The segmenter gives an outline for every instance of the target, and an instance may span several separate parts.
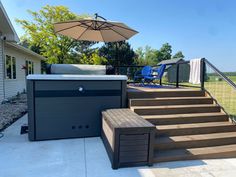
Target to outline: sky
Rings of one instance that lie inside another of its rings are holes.
[[[14,27],[19,36],[25,34],[20,26],[14,22],[16,18],[22,19],[33,20],[26,10],[38,11],[42,6],[49,5],[62,5],[66,6],[73,12],[79,14],[92,14],[97,13],[109,20],[123,22],[135,30],[140,32],[129,40],[134,49],[148,45],[158,50],[163,44],[167,42],[172,45],[173,53],[181,50],[185,56],[186,60],[203,57],[206,58],[222,71],[236,71],[236,0],[115,0],[30,0],[1,0]]]

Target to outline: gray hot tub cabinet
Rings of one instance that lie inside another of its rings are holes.
[[[101,75],[94,76],[90,75],[29,75],[27,79],[28,115],[29,134],[29,140],[33,141],[38,140],[43,140],[67,138],[86,137],[100,136],[102,120],[101,112],[106,109],[115,108],[121,108],[126,107],[126,84],[127,76]]]

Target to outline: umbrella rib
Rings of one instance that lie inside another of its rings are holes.
[[[92,27],[93,23],[85,29],[79,36],[77,39],[78,40],[88,29],[88,28]]]
[[[87,27],[91,27],[93,25],[90,25],[90,26],[86,24],[88,22],[82,22],[77,26],[83,27],[83,28],[85,27],[81,25],[85,25]]]
[[[131,29],[133,28],[127,28],[116,24],[114,25],[113,23],[113,26],[117,26],[117,27],[121,28],[132,31],[138,33],[138,31]]]
[[[53,24],[62,24],[75,22],[79,22],[79,20],[67,20],[69,21],[57,22]]]
[[[74,26],[72,26],[58,31],[54,31],[57,33],[70,29],[81,25],[77,24]]]
[[[101,30],[100,32],[101,36],[103,41],[105,42],[105,41]]]
[[[128,38],[120,33],[116,31],[110,27],[107,27],[119,35],[125,38],[125,40],[128,40]]]
[[[87,27],[79,36],[77,39],[78,41],[79,39],[88,29]]]
[[[99,29],[105,24],[106,24],[108,23],[104,21],[101,25],[98,26],[98,30]]]
[[[78,26],[82,27],[84,27],[80,25],[87,25],[86,22],[80,22],[80,24],[75,24],[77,25],[66,28],[63,29],[58,31],[54,31],[57,33],[70,29],[71,29]],[[87,26],[90,27],[92,26]]]
[[[88,19],[81,19],[79,20],[72,20],[61,22],[53,23],[56,24],[64,24],[68,23],[81,22],[79,23],[84,22],[88,22],[92,20]]]

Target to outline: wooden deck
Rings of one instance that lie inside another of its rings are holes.
[[[157,88],[156,89],[154,85],[154,87],[143,86],[145,87],[141,86],[127,85],[128,91],[129,92],[158,92],[163,91],[184,90],[199,90],[199,88],[183,87],[176,88],[175,86],[160,86]]]

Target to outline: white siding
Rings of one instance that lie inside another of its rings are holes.
[[[3,64],[3,58],[2,54],[3,50],[3,42],[0,38],[0,103],[2,101],[4,97],[3,90],[3,81],[4,77]]]
[[[11,47],[6,46],[8,47],[5,47],[5,55],[8,55],[16,58],[16,79],[5,79],[5,98],[8,98],[16,95],[18,93],[16,92],[21,92],[25,89],[26,89],[26,80],[25,70],[21,68],[23,67],[21,66],[25,66],[25,62],[26,60],[33,61],[34,63],[34,74],[40,74],[41,72],[41,61],[35,57],[24,53],[21,51]]]

